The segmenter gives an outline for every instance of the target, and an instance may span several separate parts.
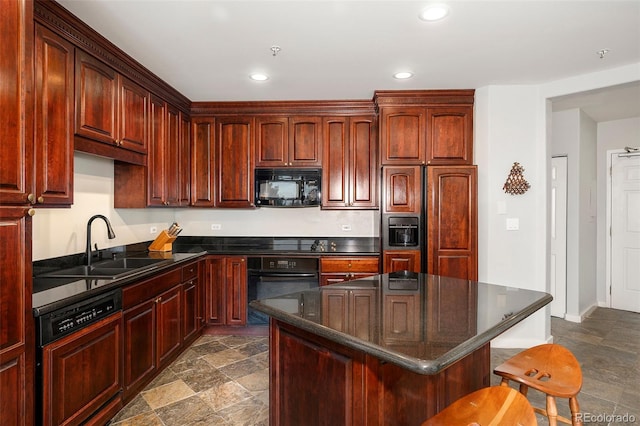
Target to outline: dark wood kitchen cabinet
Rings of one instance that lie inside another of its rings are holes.
[[[183,321],[182,342],[185,346],[191,344],[199,335],[200,331],[204,325],[203,298],[203,290],[202,285],[203,281],[200,277],[203,262],[194,262],[182,267],[182,304]]]
[[[191,131],[191,121],[189,116],[183,113],[180,113],[180,126],[179,131],[180,133],[178,153],[179,160],[178,161],[178,204],[181,206],[189,206],[191,203],[191,165],[192,161],[191,156],[191,146],[192,142]]]
[[[35,24],[35,136],[35,190],[32,196],[33,202],[36,206],[58,207],[70,206],[73,202],[73,172],[74,130],[73,126],[74,104],[74,46],[40,24]]]
[[[378,154],[376,128],[376,121],[374,115],[353,117],[329,117],[323,118],[323,194],[322,209],[372,209],[378,207]]]
[[[320,286],[323,286],[356,279],[379,274],[379,257],[365,256],[339,257],[328,256],[320,258]]]
[[[42,353],[43,397],[42,417],[38,423],[47,426],[81,424],[90,417],[94,424],[108,421],[122,406],[120,392],[122,385],[122,313],[118,312],[79,331],[45,346]]]
[[[434,166],[427,168],[427,234],[427,273],[477,281],[477,166]]]
[[[191,135],[192,139],[191,148],[191,205],[199,207],[214,207],[215,173],[214,163],[215,141],[215,119],[212,117],[192,117],[191,124]]]
[[[255,167],[303,167],[322,166],[322,125],[320,117],[310,116],[269,116],[267,117],[257,117],[256,123]]]
[[[27,196],[33,193],[34,162],[34,134],[33,49],[34,43],[33,4],[32,0],[0,0],[0,32],[3,36],[3,41],[0,45],[0,74],[2,78],[2,94],[0,98],[0,112],[3,122],[0,128],[0,164],[0,254],[0,347],[0,426],[29,426],[34,424],[34,353],[35,349],[34,320],[32,312],[32,221],[30,214],[35,213]]]
[[[247,290],[247,267],[246,256],[208,256],[206,262],[206,307],[207,323],[214,325],[232,325],[245,326],[246,320],[248,299]]]
[[[380,148],[382,165],[426,165],[473,164],[473,112],[474,90],[425,90],[423,91],[376,91],[374,98],[380,109]]]
[[[420,250],[383,250],[383,273],[387,273],[406,270],[413,272],[421,272],[421,254]]]
[[[180,268],[176,268],[171,271],[123,288],[123,315],[124,357],[123,398],[127,401],[146,385],[155,375],[177,355],[182,346],[182,273]]]
[[[253,190],[254,186],[253,167],[254,137],[254,117],[234,116],[236,117],[219,117],[215,119],[215,154],[216,190],[215,207],[236,208],[249,208],[254,207],[254,195]]]
[[[75,119],[76,149],[90,153],[137,164],[145,164],[144,157],[148,149],[148,140],[147,127],[148,123],[149,93],[137,84],[121,75],[113,69],[94,57],[80,49],[76,49],[75,80],[75,92],[76,104]]]
[[[382,186],[383,184],[383,213],[421,214],[422,204],[421,189],[422,187],[421,166],[396,166],[394,167],[383,167]]]
[[[149,119],[149,126],[150,140],[147,157],[147,205],[152,206],[165,206],[169,204],[167,197],[167,185],[170,172],[166,166],[165,160],[167,157],[167,104],[161,99],[153,96],[150,98]]]

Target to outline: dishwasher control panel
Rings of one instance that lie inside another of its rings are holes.
[[[47,314],[38,317],[38,341],[40,347],[55,340],[98,321],[120,310],[122,306],[120,289],[108,293],[93,297],[93,298],[60,308]]]

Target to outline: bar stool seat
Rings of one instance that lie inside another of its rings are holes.
[[[433,417],[423,422],[421,426],[461,426],[480,425],[484,426],[493,425],[526,426],[537,425],[535,414],[527,398],[516,390],[509,387],[493,386],[478,390],[457,400]]]
[[[549,426],[556,426],[558,421],[576,426],[583,424],[579,418],[579,404],[577,398],[582,386],[582,374],[580,366],[577,360],[569,350],[559,344],[543,344],[522,351],[495,368],[494,373],[502,377],[501,386],[508,386],[510,380],[517,382],[521,393],[526,396],[530,387],[546,394],[546,409],[532,407],[537,412],[549,418]],[[571,420],[557,414],[556,398],[568,398],[571,415]]]

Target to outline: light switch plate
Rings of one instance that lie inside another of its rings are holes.
[[[509,230],[519,230],[519,218],[507,218],[506,221],[506,229]]]

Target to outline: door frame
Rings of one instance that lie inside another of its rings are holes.
[[[567,283],[568,285],[567,272],[568,267],[567,260],[568,238],[568,168],[568,155],[565,154],[561,155],[553,155],[551,158],[551,169],[553,172],[553,160],[559,158],[564,160],[565,175],[564,186],[564,200],[565,206],[564,211],[565,215],[564,224],[564,228],[561,230],[564,234],[564,281],[563,286],[559,290],[563,292],[561,296],[557,295],[559,294],[557,285],[554,290],[552,305],[557,309],[558,303],[562,303],[562,314],[556,311],[554,317],[565,318],[567,313]],[[552,238],[551,232],[553,232],[552,225],[554,224],[550,224],[549,233],[550,242]],[[555,212],[551,212],[552,216],[556,213]],[[552,206],[553,204],[553,200],[551,200]],[[551,308],[550,312],[554,310]]]

